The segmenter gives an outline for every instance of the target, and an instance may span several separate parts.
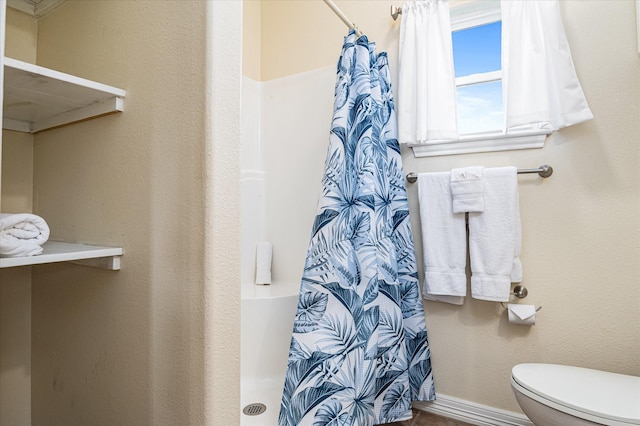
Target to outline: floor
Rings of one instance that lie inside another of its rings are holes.
[[[419,410],[413,409],[413,419],[397,422],[390,423],[380,426],[470,426],[470,424],[455,420],[443,417],[430,413]]]

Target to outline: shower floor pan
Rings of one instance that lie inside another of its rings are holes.
[[[243,285],[241,308],[241,411],[245,409],[256,415],[241,413],[241,426],[277,426],[277,422],[284,383],[288,353],[298,299],[299,285],[283,284],[275,283],[269,286]],[[261,410],[252,404],[264,404],[266,408],[263,413],[258,414]]]

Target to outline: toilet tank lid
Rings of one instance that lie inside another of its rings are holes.
[[[514,381],[524,388],[541,397],[559,404],[588,414],[633,424],[640,424],[640,377],[564,365],[528,363],[516,365],[512,370],[512,377]]]

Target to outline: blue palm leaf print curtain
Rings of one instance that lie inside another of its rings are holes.
[[[396,121],[386,53],[376,54],[374,44],[350,31],[346,38],[338,64],[333,118],[323,181],[323,190],[313,228],[301,283],[299,302],[295,319],[279,420],[279,426],[311,425],[316,426],[367,426],[411,418],[411,400],[435,400],[429,347],[418,281],[406,192],[397,137]]]

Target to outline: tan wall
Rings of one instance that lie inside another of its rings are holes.
[[[31,363],[31,267],[0,269],[0,424],[30,425]],[[3,131],[2,140],[2,212],[11,213],[32,212],[33,162],[33,135],[9,131]]]
[[[124,113],[38,134],[34,136],[4,131],[2,191],[6,211],[34,211],[46,218],[52,229],[52,238],[124,246],[123,270],[111,272],[64,264],[35,267],[17,268],[0,271],[0,423],[9,425],[52,424],[237,424],[239,416],[239,263],[238,150],[232,141],[239,140],[241,7],[238,2],[152,1],[77,2],[71,0],[38,22],[9,8],[6,55],[127,89]]]
[[[31,267],[0,269],[0,424],[15,425],[30,425],[31,419]],[[9,131],[3,131],[1,145],[2,149],[1,201],[2,213],[32,212],[33,196],[33,135]],[[5,56],[35,63],[36,51],[37,23],[31,16],[7,8],[6,29]]]
[[[427,172],[479,164],[487,166],[513,165],[528,168],[547,163],[554,167],[554,175],[545,181],[536,176],[519,176],[523,239],[524,282],[531,294],[524,302],[544,306],[533,328],[509,326],[503,309],[497,304],[468,299],[463,307],[426,302],[427,324],[430,335],[437,392],[475,402],[514,411],[519,410],[509,387],[510,368],[521,362],[541,362],[571,364],[640,376],[640,203],[640,59],[637,54],[634,1],[561,1],[561,8],[577,71],[596,119],[552,135],[542,149],[415,159],[410,149],[403,149],[404,171]],[[282,78],[284,86],[292,74],[335,66],[347,27],[321,2],[263,1],[262,6],[262,80]],[[378,45],[378,51],[389,51],[392,75],[396,77],[399,22],[393,22],[389,15],[390,1],[337,1],[338,6]],[[304,206],[297,202],[294,219],[286,208],[268,218],[273,235],[291,234],[304,210],[314,211],[316,205]],[[280,153],[301,152],[288,158],[326,154],[326,146],[308,145],[313,137],[271,142]],[[309,213],[306,230],[298,237],[289,236],[286,245],[297,246],[302,253],[293,259],[297,262],[277,266],[276,272],[299,278],[313,213]],[[416,186],[408,186],[413,227],[419,259],[421,248]],[[297,183],[316,193],[320,174],[291,172]],[[308,89],[307,103],[325,96]],[[330,122],[323,114],[316,119],[325,120],[327,130]],[[296,168],[298,161],[286,161]],[[294,76],[292,82],[305,77]],[[274,259],[278,251],[274,242]]]
[[[236,1],[222,2],[143,1],[83,2],[70,0],[39,21],[11,9],[7,11],[7,56],[127,89],[124,113],[37,134],[31,135],[3,131],[2,198],[4,211],[32,211],[44,216],[52,228],[52,239],[119,245],[125,249],[121,272],[112,272],[65,264],[18,268],[0,270],[0,425],[81,424],[192,424],[197,425],[238,424],[239,413],[239,263],[238,150],[226,146],[239,138],[241,7]]]
[[[5,56],[31,63],[36,63],[37,47],[37,20],[31,16],[7,7],[6,26]]]
[[[40,266],[33,269],[32,358],[32,390],[33,424],[203,424],[205,378],[204,337],[204,232],[197,232],[204,228],[205,54],[205,2],[157,1],[126,1],[92,2],[68,1],[39,22],[37,64],[126,89],[125,112],[38,134],[35,138],[34,161],[34,210],[51,224],[52,237],[124,246],[122,271],[113,272],[66,264]]]
[[[268,80],[292,74],[335,65],[341,48],[343,38],[347,32],[347,27],[323,1],[262,0],[262,46],[261,50],[262,64],[262,80]],[[401,6],[397,1],[387,0],[349,1],[339,0],[335,2],[340,8],[371,40],[376,42],[379,51],[388,51],[394,61],[397,57],[399,21],[394,22],[389,15],[390,5]]]
[[[243,75],[251,78],[254,80],[261,80],[261,60],[262,56],[261,43],[262,13],[262,0],[243,0],[243,22],[242,26],[243,30],[242,35],[243,39],[242,52],[242,59]]]

